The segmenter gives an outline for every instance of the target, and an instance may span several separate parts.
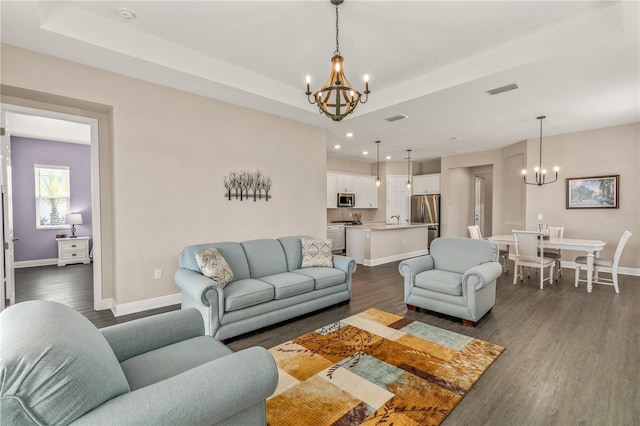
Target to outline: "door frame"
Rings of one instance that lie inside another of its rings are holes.
[[[2,103],[0,106],[0,110],[3,116],[3,123],[7,124],[4,119],[5,114],[10,113],[37,116],[74,122],[89,125],[91,138],[90,149],[91,185],[92,229],[93,249],[93,302],[95,311],[103,309],[102,296],[102,249],[101,226],[100,193],[100,173],[98,119],[94,118],[63,113],[52,111]],[[6,171],[8,166],[6,158],[2,158],[1,168]],[[3,249],[3,261],[5,255]],[[12,191],[8,190],[9,196]]]
[[[484,178],[478,176],[474,176],[474,225],[478,225],[481,231],[481,235],[485,235],[485,230],[484,228],[485,220],[484,213],[485,215],[484,206],[485,201],[484,196],[484,186],[485,182]]]

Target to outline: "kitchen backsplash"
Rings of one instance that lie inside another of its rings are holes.
[[[373,221],[377,209],[368,209],[346,208],[338,208],[336,209],[327,209],[327,223],[338,221],[356,221],[356,214],[361,214],[361,222],[369,222]]]

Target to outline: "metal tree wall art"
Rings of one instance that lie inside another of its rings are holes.
[[[270,191],[272,183],[271,177],[264,175],[259,171],[254,172],[243,171],[239,172],[232,172],[224,178],[224,184],[226,191],[225,196],[230,200],[233,198],[242,200],[253,198],[253,202],[264,198],[266,202],[271,198]]]

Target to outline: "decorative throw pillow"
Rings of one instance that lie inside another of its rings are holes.
[[[302,250],[302,268],[309,267],[333,267],[333,257],[331,247],[331,240],[316,240],[309,238],[301,238]]]
[[[195,259],[203,275],[216,281],[222,285],[222,288],[233,280],[233,272],[225,259],[216,248],[209,248],[207,250],[195,253]]]

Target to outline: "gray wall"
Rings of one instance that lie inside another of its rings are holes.
[[[510,233],[512,229],[536,229],[538,214],[543,214],[543,223],[553,226],[565,226],[565,236],[574,238],[597,239],[605,241],[607,245],[601,256],[612,258],[619,239],[625,229],[634,233],[627,244],[621,262],[622,267],[640,269],[640,192],[638,188],[640,180],[640,123],[629,124],[568,134],[544,137],[544,153],[552,158],[543,158],[544,167],[560,166],[560,178],[558,182],[540,187],[523,184],[520,172],[523,168],[533,169],[539,158],[539,139],[533,139],[517,143],[502,149],[442,158],[442,216],[449,219],[443,223],[442,232],[443,236],[464,236],[466,227],[465,220],[472,220],[473,204],[471,196],[467,204],[457,185],[463,183],[462,171],[472,167],[492,164],[494,185],[493,202],[493,234]],[[565,178],[620,174],[620,209],[596,209],[574,210],[565,208]],[[579,253],[563,252],[566,260],[572,261]]]
[[[322,129],[202,97],[3,44],[1,60],[3,102],[70,112],[75,109],[79,115],[100,115],[101,218],[106,261],[103,265],[103,298],[112,298],[119,305],[145,301],[150,299],[173,302],[180,291],[173,280],[180,252],[185,245],[211,241],[238,241],[287,235],[308,235],[318,237],[326,236],[326,132]],[[267,202],[227,201],[224,196],[223,178],[231,171],[258,170],[273,178],[272,199]],[[162,279],[154,280],[154,269],[163,269]]]

